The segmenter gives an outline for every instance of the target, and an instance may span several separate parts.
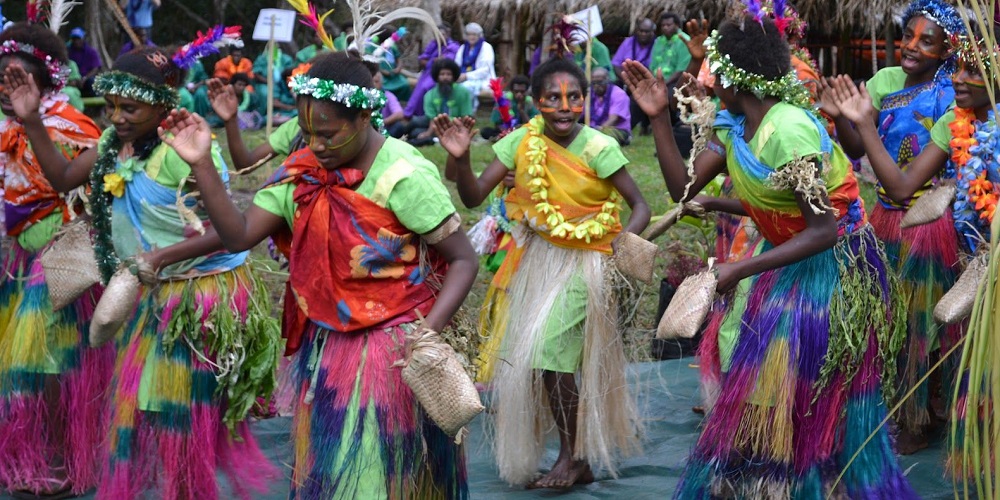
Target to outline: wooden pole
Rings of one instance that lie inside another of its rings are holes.
[[[141,42],[138,37],[132,29],[130,23],[118,4],[115,0],[104,0],[109,9],[133,43],[136,48],[141,48]]]
[[[267,62],[267,105],[266,128],[266,137],[270,137],[272,132],[273,124],[274,77],[273,79],[274,67],[274,50],[275,46],[274,35],[274,27],[276,20],[276,16],[272,15],[270,19],[270,31],[269,40],[267,46],[268,55]]]
[[[590,87],[592,66],[592,53],[593,39],[591,27],[592,18],[592,10],[588,9],[587,20],[587,39],[585,57],[586,76],[589,90]],[[585,107],[584,114],[585,126],[590,126],[591,122],[591,92],[588,92],[585,97]]]

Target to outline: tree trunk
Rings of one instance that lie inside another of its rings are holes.
[[[113,19],[109,19],[110,23],[106,24],[102,11],[102,2],[94,1],[85,3],[86,30],[88,37],[88,41],[98,52],[104,62],[105,68],[110,67],[114,59],[111,55],[111,51],[105,41],[106,39],[105,33],[112,33],[117,34],[118,30],[114,28],[115,24]]]
[[[440,24],[442,22],[441,11],[441,4],[440,0],[422,0],[422,5],[420,6],[432,16],[436,23]],[[431,30],[422,27],[421,46],[424,47],[430,42],[433,37]],[[445,34],[446,38],[449,34]]]

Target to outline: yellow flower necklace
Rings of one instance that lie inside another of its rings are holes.
[[[592,238],[600,239],[609,233],[616,223],[619,209],[620,196],[616,190],[612,190],[608,200],[602,204],[600,212],[593,217],[579,223],[568,222],[561,212],[559,206],[549,203],[548,196],[549,183],[546,179],[548,173],[546,165],[547,161],[548,147],[542,136],[544,129],[544,118],[539,115],[529,121],[527,130],[528,136],[528,148],[526,154],[528,164],[526,169],[530,179],[527,184],[532,200],[536,201],[535,210],[544,217],[551,237],[558,238],[583,240],[590,244]]]

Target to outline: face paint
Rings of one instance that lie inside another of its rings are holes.
[[[905,50],[916,52],[925,57],[933,59],[941,58],[942,54],[938,51],[929,51],[921,46],[921,41],[925,35],[933,37],[940,28],[937,24],[922,16],[915,19],[912,31],[912,37],[906,45],[902,47]]]
[[[302,127],[303,135],[308,138],[307,143],[308,147],[314,151],[335,150],[341,149],[350,144],[356,139],[361,130],[355,130],[353,134],[340,140],[335,141],[342,132],[350,127],[350,122],[346,122],[343,126],[329,134],[316,134],[314,125],[317,113],[319,115],[319,119],[323,121],[329,121],[327,115],[314,109],[311,101],[305,103],[306,109],[304,115],[306,119],[305,127]]]
[[[572,82],[569,78],[563,76],[554,82],[558,86],[559,90],[558,94],[554,95],[551,93],[543,100],[543,104],[539,106],[539,110],[545,113],[553,113],[561,111],[567,111],[579,114],[584,111],[584,100],[582,95],[575,92],[571,96],[569,87]]]
[[[974,63],[970,64],[960,60],[958,68],[952,76],[953,83],[963,83],[969,86],[981,88],[986,88],[986,81],[980,73],[979,69]]]

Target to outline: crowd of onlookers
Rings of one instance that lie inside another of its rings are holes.
[[[491,125],[482,130],[483,139],[494,140],[512,123],[522,124],[539,113],[531,98],[530,76],[536,66],[549,57],[571,58],[590,72],[591,88],[589,123],[625,145],[631,142],[634,128],[643,134],[649,134],[649,121],[620,84],[621,65],[627,59],[640,61],[654,72],[661,70],[668,84],[675,81],[688,65],[690,59],[679,15],[664,12],[660,17],[658,26],[652,19],[640,19],[632,36],[627,37],[613,52],[597,38],[591,41],[589,65],[586,59],[585,36],[574,39],[569,51],[551,51],[547,40],[543,40],[532,53],[528,74],[507,78],[505,95],[513,122],[505,122],[496,108],[491,115]],[[474,22],[463,26],[464,39],[454,40],[450,25],[442,24],[438,27],[444,35],[444,45],[433,39],[419,56],[420,73],[405,71],[397,46],[390,48],[381,60],[376,82],[386,92],[387,103],[382,112],[388,133],[417,145],[433,144],[434,140],[429,118],[443,113],[453,117],[472,116],[482,102],[491,103],[494,97],[489,82],[497,77],[494,47],[485,39],[483,27]],[[262,128],[267,110],[268,56],[264,51],[251,60],[241,48],[232,48],[209,68],[199,63],[187,74],[187,82],[181,93],[181,106],[202,115],[215,127],[223,124],[214,114],[208,98],[207,81],[214,77],[233,85],[240,100],[240,124],[244,129]],[[83,110],[83,97],[93,96],[92,81],[102,69],[102,61],[96,49],[87,43],[85,30],[79,27],[71,29],[68,50],[73,72],[66,90],[72,104]],[[277,82],[287,81],[295,68],[325,50],[318,36],[312,43],[293,54],[276,45],[271,78]],[[122,0],[140,44],[155,45],[149,36],[152,25],[152,11],[159,6],[160,0]],[[285,85],[273,85],[273,122],[278,125],[296,116],[295,98]],[[346,48],[352,27],[344,26],[334,40],[336,51]],[[123,54],[135,47],[131,40],[120,49]]]

